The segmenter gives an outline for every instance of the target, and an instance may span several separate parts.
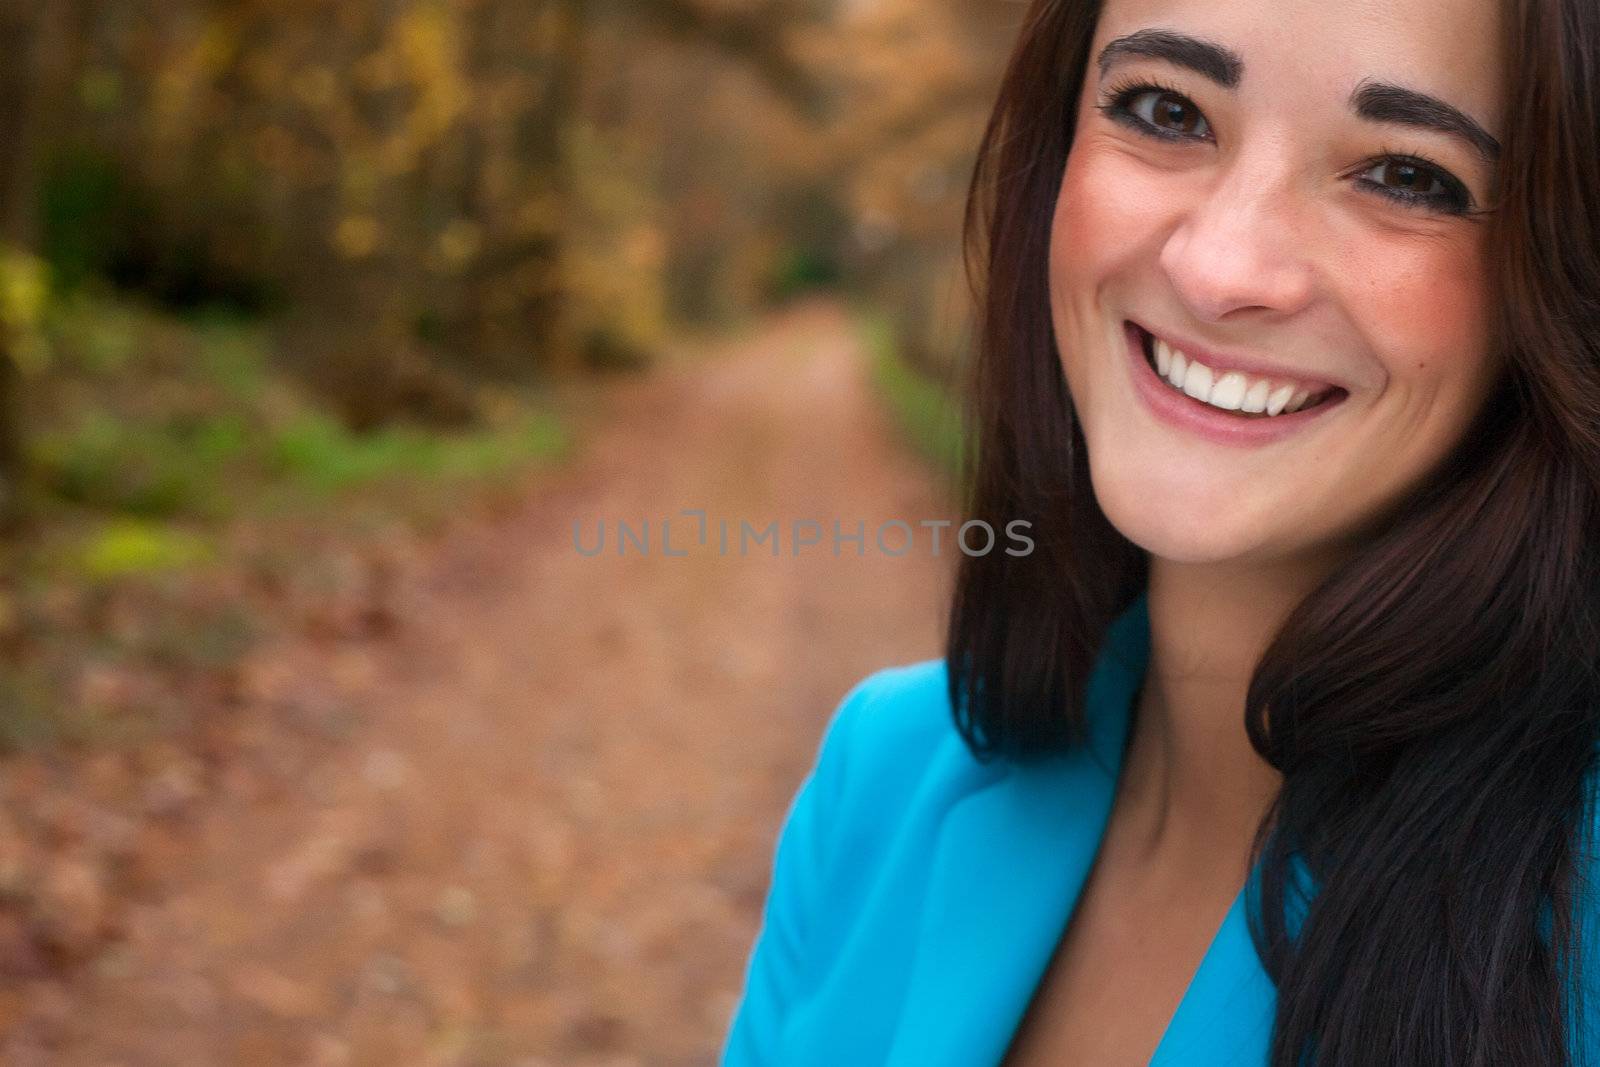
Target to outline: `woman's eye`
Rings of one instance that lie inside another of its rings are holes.
[[[1423,206],[1453,214],[1463,213],[1471,207],[1471,198],[1464,186],[1452,176],[1436,167],[1420,160],[1392,157],[1381,160],[1361,173],[1361,180],[1381,194],[1404,203]]]
[[[1208,122],[1194,103],[1176,92],[1152,87],[1132,89],[1119,97],[1113,109],[1114,114],[1130,117],[1162,137],[1207,140],[1211,136]]]

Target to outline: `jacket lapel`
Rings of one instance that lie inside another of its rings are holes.
[[[932,867],[904,1007],[888,1060],[891,1067],[981,1067],[998,1064],[1040,979],[1084,883],[1109,812],[1113,783],[1096,768],[1077,768],[1076,773],[1040,774],[1036,769],[1005,777],[967,798],[948,813]]]
[[[890,1067],[986,1067],[1000,1063],[1082,890],[1108,820],[1127,732],[1130,704],[1143,676],[1148,653],[1148,624],[1143,595],[1112,626],[1087,690],[1089,743],[1067,755],[1036,764],[1018,765],[967,796],[947,812],[933,856],[903,1009],[887,1061]]]
[[[1232,1067],[1239,1064],[1266,1064],[1276,1003],[1276,990],[1262,966],[1249,934],[1246,907],[1246,893],[1242,890],[1227,914],[1167,1028],[1151,1062],[1151,1067]],[[1252,871],[1252,880],[1260,874],[1258,869]]]

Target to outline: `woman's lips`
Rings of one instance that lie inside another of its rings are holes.
[[[1151,364],[1146,345],[1148,333],[1130,320],[1124,323],[1127,350],[1136,389],[1148,408],[1163,421],[1208,440],[1224,445],[1253,446],[1279,440],[1296,432],[1337,407],[1349,394],[1337,387],[1322,400],[1293,412],[1270,416],[1223,410],[1187,395],[1159,376]]]

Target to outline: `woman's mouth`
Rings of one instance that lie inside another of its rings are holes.
[[[1250,373],[1235,368],[1209,365],[1170,345],[1132,321],[1123,322],[1135,390],[1149,411],[1172,427],[1226,446],[1254,447],[1282,440],[1317,422],[1350,395],[1345,388],[1329,383]]]
[[[1345,391],[1338,386],[1325,386],[1279,377],[1260,376],[1214,368],[1202,363],[1134,324],[1130,323],[1138,332],[1146,361],[1162,382],[1174,390],[1217,410],[1245,419],[1270,419],[1313,408],[1324,403],[1341,399]]]

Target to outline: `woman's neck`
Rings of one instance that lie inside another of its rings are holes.
[[[1256,665],[1285,618],[1325,572],[1310,567],[1280,568],[1184,564],[1151,558],[1148,594],[1151,658],[1137,701],[1133,730],[1117,803],[1131,823],[1144,854],[1200,863],[1245,849],[1281,783],[1281,777],[1251,746],[1244,725],[1245,696]]]

